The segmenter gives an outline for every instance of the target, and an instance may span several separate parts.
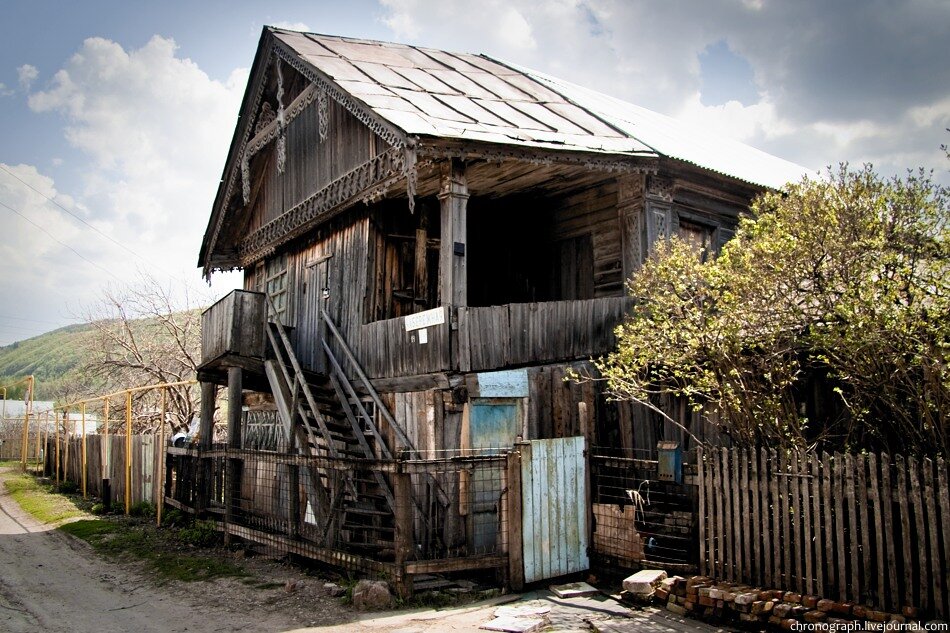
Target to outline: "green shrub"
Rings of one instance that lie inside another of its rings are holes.
[[[191,520],[190,516],[178,509],[170,509],[162,516],[162,525],[166,527],[185,527],[190,524]]]
[[[199,547],[212,547],[218,543],[221,535],[217,530],[214,521],[203,521],[199,520],[194,522],[190,527],[182,528],[179,532],[179,538],[184,542]]]
[[[130,506],[129,513],[130,516],[139,517],[151,517],[155,515],[155,508],[149,501],[141,501]]]
[[[65,494],[76,494],[79,488],[75,482],[68,480],[63,480],[58,486],[58,492]]]
[[[90,512],[94,515],[102,515],[106,513],[106,509],[104,503],[94,503],[90,509]]]

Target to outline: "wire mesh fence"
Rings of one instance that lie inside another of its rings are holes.
[[[423,569],[428,562],[456,561],[460,570],[468,560],[505,556],[509,525],[503,497],[507,491],[508,455],[497,451],[458,450],[421,453],[418,459],[371,459],[299,455],[283,452],[216,447],[209,451],[169,447],[165,494],[169,504],[182,510],[216,519],[227,533],[288,552],[366,572],[404,573],[409,568]]]
[[[612,447],[592,447],[590,456],[593,527],[593,557],[600,565],[629,569],[651,563],[675,569],[679,566],[694,567],[698,561],[694,505],[692,487],[658,480],[658,462],[646,458],[650,453]]]

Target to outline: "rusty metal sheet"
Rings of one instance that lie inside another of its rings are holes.
[[[456,95],[461,94],[461,91],[444,82],[426,70],[415,68],[402,68],[394,67],[391,69],[406,78],[426,91],[433,94],[447,94]]]
[[[436,98],[444,103],[451,108],[480,123],[505,127],[512,126],[509,122],[499,118],[469,98],[464,96],[446,95],[437,95]]]
[[[576,125],[549,109],[544,105],[532,102],[512,101],[510,105],[527,115],[540,121],[559,132],[570,134],[583,135],[588,133],[585,130]]]
[[[377,42],[348,40],[330,37],[320,37],[319,42],[341,57],[356,63],[366,62],[391,66],[398,66],[413,67],[415,63],[401,52],[407,47],[403,45]]]
[[[333,79],[357,81],[366,81],[372,79],[349,62],[341,58],[315,55],[301,55],[302,59]]]
[[[498,99],[495,95],[456,70],[444,68],[430,70],[429,72],[440,80],[455,87],[459,92],[473,98],[490,99]]]
[[[421,90],[421,87],[410,81],[384,64],[368,62],[354,61],[352,64],[362,71],[372,79],[385,86],[392,88],[401,88],[406,89]]]
[[[542,440],[533,440],[524,445],[520,445],[522,457],[522,504],[523,555],[525,582],[529,583],[583,571],[589,569],[588,546],[588,504],[586,478],[586,465],[583,436]]]
[[[504,102],[496,99],[492,100],[475,98],[473,101],[519,129],[528,129],[541,130],[553,132],[554,128],[547,126],[539,121],[528,116]]]
[[[394,87],[393,91],[412,106],[425,113],[439,119],[470,124],[475,122],[474,118],[465,115],[457,110],[447,106],[444,102],[429,94],[423,92],[398,89]]]

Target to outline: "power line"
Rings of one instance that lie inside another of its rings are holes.
[[[60,324],[60,321],[54,321],[42,319],[29,318],[23,317],[19,317],[10,315],[0,314],[0,319],[10,319],[14,320],[34,322],[39,323],[45,323],[57,325]]]
[[[59,240],[43,227],[34,222],[18,210],[0,201],[0,205],[8,209],[27,221],[59,244],[71,251],[84,261],[98,268],[120,282],[123,281],[112,272],[95,262],[87,258],[70,246]]]
[[[145,263],[151,266],[158,266],[143,256],[91,224],[52,198],[37,189],[28,182],[24,180],[0,163],[0,170],[2,170],[26,186],[52,203],[75,219],[105,238],[137,257]]]

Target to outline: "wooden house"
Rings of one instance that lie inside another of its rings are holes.
[[[698,257],[712,256],[729,237],[753,195],[801,177],[802,168],[738,143],[686,127],[666,117],[552,77],[484,56],[264,28],[198,261],[207,276],[218,270],[244,270],[244,286],[212,306],[203,316],[201,380],[205,383],[205,420],[210,419],[212,384],[229,385],[231,447],[240,447],[240,405],[251,401],[275,408],[287,431],[287,443],[315,455],[383,459],[402,454],[421,459],[511,447],[516,440],[587,435],[592,443],[652,453],[658,439],[682,439],[679,427],[666,428],[644,411],[603,401],[596,385],[565,382],[565,371],[613,348],[613,331],[629,305],[623,282],[641,264],[655,242],[675,234],[695,244]],[[312,468],[307,503],[333,513],[333,493],[320,492]],[[376,473],[377,494],[391,500],[394,486]],[[686,427],[699,424],[683,409],[677,413]]]

